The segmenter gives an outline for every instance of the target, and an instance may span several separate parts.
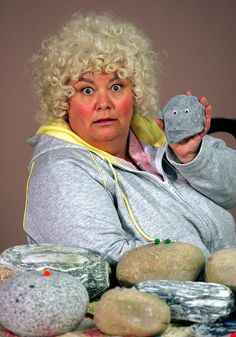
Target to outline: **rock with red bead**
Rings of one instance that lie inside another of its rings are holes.
[[[0,296],[1,300],[0,313],[0,323],[6,328],[19,335],[30,337],[42,337],[59,335],[75,329],[83,318],[87,309],[89,298],[86,288],[82,283],[72,276],[61,272],[51,272],[49,269],[42,272],[36,271],[27,271],[16,274],[3,282],[0,286]]]

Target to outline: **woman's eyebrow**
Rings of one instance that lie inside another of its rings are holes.
[[[76,83],[81,82],[85,82],[93,84],[95,83],[95,81],[91,79],[84,77],[80,77]],[[107,81],[111,82],[115,80],[119,79],[118,75],[115,75],[113,76]]]
[[[87,82],[93,84],[94,84],[94,80],[89,79],[84,77],[80,77],[78,81],[77,82],[77,83],[81,81],[83,82]]]

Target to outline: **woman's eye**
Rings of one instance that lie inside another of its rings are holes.
[[[120,91],[122,86],[119,84],[116,84],[112,85],[112,90],[115,92],[119,92]]]
[[[84,88],[81,90],[84,94],[89,95],[93,93],[93,89],[91,87],[88,87]]]

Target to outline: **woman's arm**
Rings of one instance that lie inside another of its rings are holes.
[[[170,148],[167,151],[167,158],[172,165],[184,176],[191,185],[194,188],[218,204],[227,209],[235,206],[236,202],[236,151],[226,146],[226,144],[221,140],[207,135],[203,137],[201,146],[195,158],[190,162],[186,164],[181,163]]]

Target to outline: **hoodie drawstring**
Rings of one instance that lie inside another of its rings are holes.
[[[166,239],[164,240],[160,238],[154,237],[151,236],[144,232],[144,231],[136,220],[130,205],[128,198],[120,186],[117,173],[113,166],[111,160],[107,159],[110,169],[113,175],[115,181],[118,187],[121,194],[123,200],[125,204],[130,218],[132,222],[136,229],[140,234],[143,237],[148,241],[153,242],[157,244],[163,242],[167,244],[171,242],[171,240],[170,239]],[[108,185],[101,168],[95,159],[94,155],[90,152],[90,156],[97,169],[101,176],[103,180],[103,184],[106,189]]]
[[[32,174],[34,168],[35,162],[33,161],[31,165],[30,171],[28,177],[26,185],[26,189],[25,204],[24,210],[23,221],[23,229],[26,230],[25,226],[26,218],[26,212],[28,204],[28,193],[29,185]]]

